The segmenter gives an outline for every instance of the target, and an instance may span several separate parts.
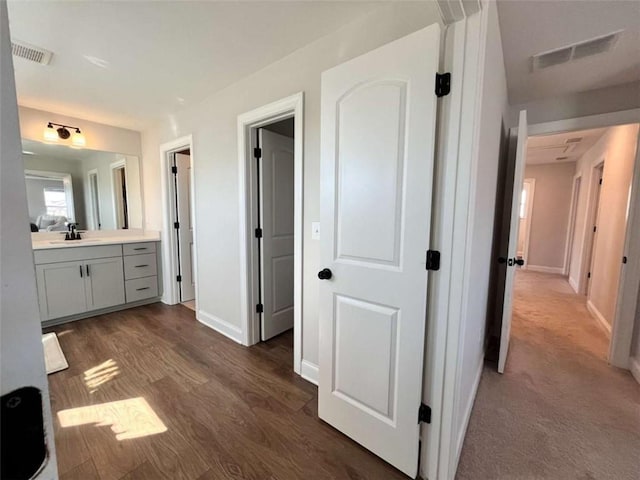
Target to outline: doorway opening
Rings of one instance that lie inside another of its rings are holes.
[[[114,205],[114,220],[116,229],[129,229],[128,203],[126,173],[126,163],[124,159],[122,161],[111,164],[113,197]]]
[[[192,175],[191,170],[191,152],[189,148],[172,153],[171,166],[171,172],[173,179],[174,194],[173,198],[174,216],[174,226],[176,241],[176,251],[178,269],[179,299],[182,304],[195,311],[195,279],[194,272],[195,268],[194,255],[193,226],[193,210],[191,190]]]
[[[89,202],[90,228],[94,230],[101,230],[102,223],[101,218],[100,205],[98,169],[96,168],[88,171]]]
[[[197,251],[195,207],[194,164],[192,141],[191,135],[160,146],[164,222],[162,250],[164,270],[163,277],[164,285],[163,302],[169,304],[181,304],[197,313],[198,309],[197,270]]]
[[[527,341],[531,342],[537,325],[553,342],[539,342],[545,349],[555,342],[567,350],[589,352],[617,367],[629,369],[634,316],[624,313],[636,310],[640,272],[636,265],[627,262],[634,245],[631,239],[638,226],[638,202],[640,198],[640,158],[638,150],[638,133],[640,125],[621,121],[600,122],[586,121],[592,129],[559,129],[557,123],[547,129],[542,123],[534,132],[530,132],[521,155],[517,156],[514,171],[521,169],[521,176],[514,175],[513,199],[518,195],[532,199],[531,214],[524,218],[521,212],[510,212],[518,233],[509,243],[523,244],[522,234],[526,232],[528,246],[523,259],[524,267],[509,262],[506,269],[513,268],[511,284],[507,279],[502,306],[503,320],[499,371],[503,372],[513,313],[515,337],[526,332]],[[535,198],[529,194],[526,182],[535,179]],[[574,119],[571,123],[575,126],[581,119]],[[506,304],[510,296],[514,304]]]
[[[245,247],[241,252],[241,283],[243,344],[250,345],[271,339],[275,342],[293,342],[293,364],[295,372],[316,383],[317,377],[306,372],[301,358],[302,314],[302,145],[303,97],[300,93],[239,116],[238,125],[240,180],[240,238]]]

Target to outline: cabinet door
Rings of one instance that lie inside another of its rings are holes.
[[[86,301],[89,310],[95,310],[125,303],[123,263],[122,257],[99,259],[84,261],[85,269],[85,278],[87,286],[86,291]]]
[[[83,262],[74,261],[40,265],[36,265],[38,295],[42,321],[80,313],[87,311],[85,288],[84,267]]]

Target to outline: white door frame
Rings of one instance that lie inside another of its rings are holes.
[[[523,251],[523,256],[525,263],[522,269],[528,269],[528,263],[532,217],[534,197],[535,193],[535,185],[536,181],[535,178],[525,178],[523,181],[523,186],[529,183],[529,187],[525,206],[526,210],[525,225],[525,235]]]
[[[628,369],[631,352],[632,334],[634,327],[640,281],[640,243],[632,233],[640,230],[640,209],[637,205],[640,201],[640,148],[637,147],[633,181],[630,196],[630,207],[625,236],[624,253],[631,261],[622,268],[618,297],[612,330],[608,358],[609,363],[617,367]],[[621,111],[535,124],[529,126],[529,136],[552,134],[570,131],[609,127],[630,124],[637,124],[640,117],[640,108]],[[584,259],[585,249],[584,243],[581,253]],[[594,163],[599,164],[603,158],[599,158]],[[580,275],[582,279],[583,268]]]
[[[563,275],[569,276],[572,257],[571,250],[573,249],[577,216],[577,209],[579,202],[580,191],[582,190],[582,173],[577,173],[573,176],[572,185],[572,189],[571,200],[565,247]],[[578,285],[572,285],[572,279],[568,278],[570,286],[577,292],[579,292]],[[579,182],[580,189],[576,188]]]
[[[180,287],[176,277],[179,273],[177,243],[174,227],[173,229],[175,204],[175,186],[171,175],[172,159],[172,154],[186,149],[190,149],[190,172],[191,192],[190,196],[193,233],[193,275],[196,280],[195,291],[195,304],[196,318],[198,314],[198,294],[199,286],[197,254],[197,233],[195,209],[195,185],[194,152],[192,135],[188,135],[160,145],[160,161],[163,220],[162,241],[163,289],[162,302],[171,305],[180,303]]]
[[[241,281],[240,285],[241,309],[242,343],[249,346],[260,341],[260,319],[254,307],[259,303],[258,286],[258,246],[254,239],[254,229],[257,224],[256,180],[255,163],[252,150],[254,143],[251,134],[256,128],[288,118],[294,117],[294,372],[301,374],[302,352],[302,289],[303,209],[303,147],[304,93],[301,92],[263,106],[238,116],[238,154],[239,176],[240,263]]]
[[[118,218],[119,205],[121,204],[121,192],[116,192],[115,187],[116,187],[115,180],[115,170],[122,168],[124,169],[125,177],[125,184],[127,199],[127,208],[129,203],[128,199],[129,191],[126,185],[127,176],[126,159],[122,159],[117,161],[110,164],[110,175],[111,195],[113,211],[113,217],[115,229],[119,229]],[[127,221],[128,224],[128,218]]]
[[[597,223],[599,211],[599,206],[601,194],[600,175],[597,173],[604,170],[605,158],[599,157],[594,160],[590,166],[589,175],[589,185],[586,210],[586,218],[583,235],[583,247],[578,284],[579,288],[579,293],[587,296],[587,300],[589,300],[589,287],[590,289],[589,274],[592,269],[596,244],[593,228]]]
[[[98,220],[100,216],[99,214],[100,210],[99,201],[99,173],[97,168],[94,168],[87,171],[87,190],[88,195],[84,195],[90,200],[87,203],[89,207],[87,214],[87,216],[90,221],[91,227],[94,230],[102,229],[99,226],[100,222]],[[95,202],[93,196],[93,189],[92,178],[95,174],[96,181]]]

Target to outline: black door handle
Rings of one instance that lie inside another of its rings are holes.
[[[514,260],[516,265],[522,266],[526,263],[525,262],[523,258],[515,258]]]
[[[330,269],[326,268],[325,268],[319,272],[318,273],[318,278],[322,280],[327,280],[332,278],[332,273]]]

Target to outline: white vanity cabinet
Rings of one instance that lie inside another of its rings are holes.
[[[130,306],[157,299],[159,290],[157,273],[158,269],[155,242],[147,242],[132,245],[144,246],[146,250],[135,250],[141,254],[151,250],[152,254],[135,255],[137,261],[131,261],[131,256],[122,253],[132,251],[130,246],[121,244],[35,250],[36,276],[41,320],[47,324],[59,323]]]

